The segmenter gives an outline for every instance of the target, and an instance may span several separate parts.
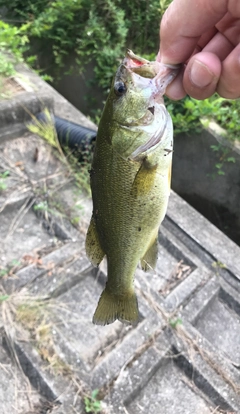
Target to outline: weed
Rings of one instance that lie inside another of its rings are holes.
[[[45,121],[40,121],[33,117],[33,121],[27,125],[28,129],[33,133],[38,135],[45,139],[53,148],[57,149],[61,161],[65,164],[68,169],[70,176],[74,177],[76,185],[81,189],[85,189],[89,195],[90,193],[90,186],[89,171],[91,166],[92,156],[90,149],[85,151],[81,152],[81,162],[77,158],[77,154],[70,151],[69,148],[62,148],[58,140],[58,139],[52,116],[47,108],[43,110]]]
[[[81,217],[74,217],[71,219],[71,223],[75,226],[79,224],[80,218]]]
[[[0,191],[3,191],[7,189],[7,184],[1,181],[0,182]]]
[[[68,148],[64,148],[64,151],[66,155],[69,164],[71,168],[72,173],[75,180],[75,183],[82,192],[83,188],[90,196],[90,179],[89,170],[91,169],[92,159],[92,152],[90,148],[85,150],[80,153],[81,157],[80,161],[78,158],[78,154],[77,152],[73,152]],[[80,208],[82,207],[78,207],[76,208]]]
[[[49,321],[52,308],[49,300],[34,299],[30,297],[29,300],[23,301],[17,306],[16,313],[16,321],[21,323],[21,324],[30,334],[31,341],[37,350],[42,360],[48,363],[48,367],[55,375],[67,375],[71,373],[71,369],[59,356],[56,351],[53,336],[53,326]]]
[[[0,277],[2,277],[8,274],[8,269],[4,268],[0,270]]]
[[[0,303],[8,299],[9,297],[9,295],[0,295]]]
[[[217,269],[226,269],[226,265],[220,261],[216,261],[212,263],[212,267],[216,268]]]
[[[57,149],[60,154],[64,159],[64,153],[63,155],[62,149],[59,143],[56,131],[53,120],[51,114],[47,108],[46,107],[43,111],[44,117],[46,119],[42,121],[37,119],[36,117],[32,116],[32,122],[27,125],[28,129],[33,133],[38,135],[46,140],[48,144]]]
[[[171,319],[169,320],[169,324],[174,330],[177,326],[182,325],[182,319],[180,318],[176,318],[178,319]]]
[[[215,165],[216,170],[218,175],[225,175],[225,173],[223,169],[224,168],[224,164],[229,163],[235,163],[236,161],[235,157],[229,155],[231,151],[230,148],[226,147],[219,143],[220,144],[215,145],[211,145],[210,147],[215,154],[216,152],[217,158],[218,156],[218,161]]]
[[[7,186],[6,179],[10,174],[11,173],[7,170],[2,173],[0,173],[0,191],[3,191],[7,189]]]
[[[27,48],[28,38],[26,34],[24,24],[20,27],[13,26],[6,23],[0,20],[0,50],[1,48],[0,57],[0,75],[7,77],[12,76],[16,73],[15,68],[15,64],[20,61],[23,61],[23,54]]]
[[[101,410],[101,403],[97,398],[99,390],[98,389],[94,389],[96,390],[93,390],[90,396],[86,396],[84,397],[85,411],[88,413],[93,413],[91,414],[99,413]]]
[[[42,201],[40,202],[39,203],[34,205],[33,208],[34,211],[39,211],[37,210],[43,211],[41,210],[46,211],[48,210],[48,205],[47,201]]]
[[[4,179],[5,178],[9,176],[10,175],[10,171],[8,170],[7,170],[2,173],[0,173],[0,178]]]
[[[12,266],[16,267],[14,266],[19,266],[21,263],[19,260],[15,259],[13,259],[10,263],[11,268]]]
[[[54,216],[58,216],[61,214],[55,210],[52,209],[49,205],[48,201],[44,200],[45,201],[39,201],[39,203],[35,204],[34,203],[33,210],[36,211],[40,211],[44,213],[49,213],[53,215]]]
[[[21,261],[17,260],[18,259],[13,259],[7,266],[6,268],[1,268],[0,271],[0,278],[8,275],[12,275],[18,270],[20,265],[21,265]]]

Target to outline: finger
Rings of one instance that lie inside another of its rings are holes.
[[[216,25],[217,30],[221,33],[223,33],[228,40],[234,45],[232,46],[237,46],[238,43],[240,43],[240,2],[237,0],[237,4],[235,5],[236,9],[233,13],[228,12]],[[237,9],[238,6],[238,11]]]
[[[217,33],[217,29],[215,28],[211,28],[211,29],[204,33],[199,39],[197,44],[194,49],[192,53],[189,57],[190,58],[197,53],[201,52],[206,45],[208,44],[215,35]]]
[[[203,33],[213,28],[217,22],[222,19],[227,12],[228,2],[225,0],[199,0],[175,0],[170,5],[163,17],[160,28],[160,45],[162,62],[174,64],[184,62],[189,58]]]
[[[203,49],[204,52],[208,52],[217,55],[220,60],[223,61],[233,49],[234,47],[230,41],[222,34],[221,33],[217,33],[209,42]]]
[[[217,91],[219,94],[221,96],[228,99],[235,99],[240,97],[240,81],[239,83],[240,77],[240,43],[227,57],[222,64],[222,71],[220,79],[217,87]]]
[[[204,99],[209,97],[215,92],[217,85],[219,79],[221,74],[221,62],[217,56],[211,53],[205,52],[200,52],[192,57],[187,65],[186,69],[184,73],[183,82],[183,86],[186,92],[192,97],[196,99]]]
[[[214,27],[210,29],[203,33],[198,42],[198,45],[201,49],[202,50],[211,40],[216,34],[219,31]]]
[[[169,84],[166,90],[166,94],[170,99],[175,100],[179,100],[184,98],[186,94],[186,93],[183,87],[183,80],[184,68],[182,68],[181,72],[180,72],[170,85]]]

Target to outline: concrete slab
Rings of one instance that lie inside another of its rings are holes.
[[[225,354],[227,358],[231,360],[234,365],[240,367],[240,341],[238,340],[239,336],[240,328],[240,319],[239,315],[235,314],[232,310],[228,308],[227,304],[223,302],[220,302],[218,297],[215,297],[204,312],[201,314],[201,318],[198,319],[195,325],[198,330],[217,348],[218,348]],[[229,343],[233,344],[229,347]],[[208,328],[211,326],[211,329]]]
[[[14,414],[20,414],[18,413],[26,414],[34,411],[36,413],[40,411],[37,411],[37,407],[40,408],[43,406],[43,400],[41,404],[41,397],[39,393],[30,385],[29,381],[19,369],[12,361],[1,345],[0,348],[0,398],[1,414],[9,414],[10,412]]]
[[[203,397],[196,393],[187,382],[178,368],[170,361],[161,367],[151,379],[146,386],[127,407],[127,411],[132,414],[146,413],[153,414],[159,414],[160,412],[164,412],[164,414],[170,414],[174,413],[179,414],[190,414],[194,413],[209,414],[212,412],[210,407],[203,398]]]
[[[53,243],[53,239],[44,230],[41,223],[30,209],[32,202],[31,198],[27,198],[26,200],[9,205],[1,214],[1,224],[0,247],[0,255],[1,259],[0,261],[2,269],[12,267],[23,264],[28,262],[27,257],[28,256],[36,257],[36,250],[40,250],[44,246],[51,246]]]
[[[101,413],[108,414],[148,412],[152,413],[181,414],[236,413],[240,412],[239,383],[240,350],[239,346],[240,324],[240,249],[217,229],[174,193],[171,194],[168,212],[161,229],[158,246],[159,254],[156,271],[145,273],[138,269],[135,283],[140,312],[140,322],[135,326],[124,325],[119,322],[103,327],[93,325],[91,319],[106,280],[106,267],[104,263],[99,269],[93,269],[85,255],[84,244],[87,227],[91,214],[91,200],[75,183],[65,166],[41,139],[30,134],[23,137],[19,132],[19,137],[0,145],[0,171],[10,170],[10,175],[6,177],[6,189],[0,192],[1,268],[8,270],[5,275],[1,274],[0,293],[0,311],[7,304],[15,330],[8,326],[7,333],[12,332],[12,340],[24,374],[36,390],[37,402],[40,394],[49,405],[40,409],[45,413],[69,414],[86,412],[85,402],[96,402],[93,398],[101,399]],[[34,74],[27,72],[39,91],[42,87],[53,100],[56,114],[88,126],[93,124]],[[10,413],[10,399],[5,396],[6,384],[11,375],[6,372],[0,385],[0,397]],[[25,398],[17,394],[17,405],[26,413]],[[13,259],[21,261],[21,266],[12,269],[10,265]],[[98,388],[98,397],[93,397],[92,392]],[[25,342],[20,335],[13,332],[24,333]],[[34,398],[30,397],[33,407],[35,402]]]

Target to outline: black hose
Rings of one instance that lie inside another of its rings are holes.
[[[92,153],[94,149],[94,145],[96,140],[97,131],[91,129],[58,117],[53,115],[52,114],[52,119],[54,123],[58,138],[61,147],[66,147],[70,148],[73,152],[78,154],[79,160],[81,162],[81,155],[87,152]],[[37,113],[36,118],[40,121],[49,122],[47,116],[42,112],[38,114]]]

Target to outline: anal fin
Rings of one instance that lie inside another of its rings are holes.
[[[101,247],[98,234],[97,231],[96,225],[93,217],[92,217],[87,233],[85,245],[86,253],[89,259],[94,266],[98,266],[101,262],[105,255],[104,251]]]
[[[141,260],[141,266],[144,271],[147,271],[155,268],[158,256],[158,233],[153,239],[153,240],[145,254]]]

